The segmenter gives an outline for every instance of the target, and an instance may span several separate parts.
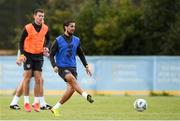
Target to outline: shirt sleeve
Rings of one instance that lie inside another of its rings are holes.
[[[52,44],[51,48],[50,49],[50,60],[51,64],[53,67],[54,68],[56,66],[55,57],[54,57],[56,53],[58,50],[58,45],[56,39]]]
[[[25,28],[24,29],[21,36],[19,44],[20,52],[22,54],[24,54],[24,43],[25,39],[28,35],[28,34]]]
[[[85,68],[87,65],[88,65],[86,60],[85,55],[80,45],[80,43],[77,49],[77,54],[79,57]]]

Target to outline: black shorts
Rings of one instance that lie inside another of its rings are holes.
[[[64,68],[59,68],[59,69],[58,73],[61,78],[66,82],[67,82],[65,78],[66,74],[67,74],[71,73],[77,80],[77,72],[75,67],[68,67]]]
[[[43,62],[44,60],[43,59],[43,55],[41,54],[35,54],[25,53],[26,59],[27,59],[25,63],[24,61],[24,70],[31,70],[32,69],[34,71],[42,71]]]

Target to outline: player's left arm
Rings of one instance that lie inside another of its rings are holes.
[[[49,30],[48,30],[45,36],[46,40],[44,46],[45,47],[49,49],[50,49],[50,44],[51,46],[50,39],[50,35]]]
[[[86,69],[87,74],[91,76],[92,74],[92,73],[86,60],[85,55],[82,48],[81,49],[80,43],[77,49],[77,54],[79,57],[81,61]]]
[[[49,52],[51,43],[50,42],[50,37],[49,30],[48,30],[45,36],[45,40],[43,52],[44,56],[49,57]]]

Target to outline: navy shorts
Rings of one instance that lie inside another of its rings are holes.
[[[26,53],[25,55],[27,60],[26,61],[25,63],[24,61],[24,70],[31,70],[32,69],[34,71],[42,71],[43,62],[44,60],[43,59],[43,55],[39,54],[32,54]]]
[[[71,73],[77,80],[77,72],[75,67],[66,67],[64,68],[59,68],[58,73],[61,78],[66,82],[67,82],[65,78],[66,74],[67,74]]]

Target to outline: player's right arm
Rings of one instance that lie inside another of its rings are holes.
[[[20,54],[20,50],[18,49],[16,63],[19,67],[20,65],[21,67],[22,63],[26,61],[26,57],[22,54]]]
[[[18,48],[17,55],[16,64],[19,66],[21,66],[22,62],[20,60],[20,50]]]
[[[54,71],[55,72],[57,73],[58,72],[58,68],[55,61],[54,57],[56,53],[58,50],[58,45],[56,39],[52,44],[50,51],[50,61]]]
[[[25,28],[24,28],[23,32],[21,36],[20,42],[19,43],[20,55],[19,59],[23,62],[27,61],[26,60],[26,58],[24,54],[24,42],[26,38],[28,35],[28,34]]]
[[[28,34],[25,28],[24,28],[21,36],[19,44],[20,52],[22,54],[24,54],[24,42],[26,38],[28,35]]]

